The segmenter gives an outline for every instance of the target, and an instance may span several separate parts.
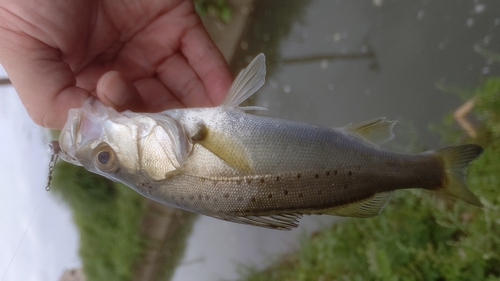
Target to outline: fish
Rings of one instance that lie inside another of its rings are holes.
[[[379,145],[395,137],[391,130],[396,122],[380,118],[339,128],[325,127],[251,113],[265,108],[241,105],[264,84],[266,72],[264,54],[259,54],[235,79],[222,103],[215,107],[186,108],[172,109],[157,113],[118,112],[91,98],[80,108],[70,109],[67,122],[61,132],[59,140],[61,158],[70,163],[81,166],[89,171],[126,185],[147,198],[178,208],[232,222],[288,231],[299,225],[299,219],[305,215],[328,215],[364,218],[376,216],[383,210],[395,190],[417,188],[434,191],[456,197],[481,208],[482,202],[465,186],[466,169],[471,161],[480,156],[483,149],[474,143],[415,154],[400,153],[382,149]]]

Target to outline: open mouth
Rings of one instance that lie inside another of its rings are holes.
[[[64,161],[77,165],[81,165],[79,161],[74,157],[76,152],[77,147],[79,143],[78,135],[85,112],[80,109],[71,109],[68,114],[68,119],[60,134],[59,141],[60,150],[59,155]]]
[[[66,123],[61,132],[59,143],[61,150],[59,156],[64,160],[70,163],[81,166],[82,164],[77,157],[77,153],[86,145],[102,138],[104,131],[102,126],[104,121],[112,117],[118,117],[122,115],[110,108],[106,107],[94,98],[89,98],[81,108],[70,109],[68,113],[68,118]]]
[[[102,122],[107,118],[107,114],[101,114],[89,106],[89,108],[78,108],[69,110],[68,115],[68,119],[61,132],[59,142],[61,149],[60,155],[62,159],[70,163],[82,166],[81,163],[77,158],[77,152],[83,148],[88,143],[100,139],[103,133]]]

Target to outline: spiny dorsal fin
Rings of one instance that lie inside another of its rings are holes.
[[[328,214],[338,216],[351,217],[366,218],[375,216],[379,214],[383,209],[389,200],[391,196],[391,192],[384,192],[380,193],[377,193],[370,197],[350,204],[344,205],[330,209],[322,211],[317,214]]]
[[[349,125],[345,127],[346,130],[357,135],[362,137],[372,143],[378,145],[380,145],[392,139],[394,135],[392,132],[392,128],[397,121],[389,121],[384,117],[379,117],[381,118],[374,119],[357,124]]]
[[[290,230],[298,226],[298,221],[303,215],[295,213],[291,213],[289,214],[283,214],[263,216],[252,216],[230,217],[226,217],[222,218],[222,219],[237,223],[246,224],[268,228],[272,229],[285,230]]]
[[[221,106],[232,107],[236,107],[252,95],[264,84],[265,80],[266,71],[265,62],[265,55],[261,53],[257,55],[247,67],[241,71],[234,81],[229,90],[225,98],[221,104]]]

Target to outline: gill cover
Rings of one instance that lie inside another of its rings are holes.
[[[60,140],[62,152],[60,156],[64,160],[73,164],[83,166],[91,171],[105,176],[114,180],[124,180],[124,178],[137,176],[137,173],[141,173],[157,181],[164,179],[177,170],[183,165],[187,158],[190,146],[180,124],[172,118],[161,114],[141,113],[135,113],[130,111],[118,112],[112,108],[104,106],[100,101],[95,98],[91,98],[80,108],[70,110],[68,120],[61,133]]]
[[[189,151],[191,145],[179,123],[174,119],[163,114],[146,113],[144,115],[154,120],[156,124],[149,130],[139,135],[139,151],[141,167],[143,171],[153,180],[158,181],[165,179],[176,174],[183,165],[187,159]]]

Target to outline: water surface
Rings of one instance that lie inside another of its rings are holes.
[[[429,123],[439,123],[446,113],[456,110],[463,102],[458,96],[438,90],[437,84],[473,88],[483,76],[499,74],[499,65],[473,51],[476,45],[500,54],[500,1],[354,1],[350,0],[296,1],[274,1],[256,1],[254,13],[241,41],[232,68],[242,68],[259,52],[266,53],[268,69],[266,85],[253,98],[252,103],[270,109],[264,114],[327,126],[337,127],[382,116],[400,121],[395,128],[396,136],[395,142],[401,144],[400,149],[416,138],[423,147],[434,148],[442,145],[437,134],[428,130]],[[189,239],[184,266],[179,267],[172,280],[205,280],[236,279],[236,264],[253,264],[264,266],[274,255],[288,251],[297,246],[298,237],[334,222],[336,217],[303,217],[300,229],[286,232],[235,224],[200,216]]]

